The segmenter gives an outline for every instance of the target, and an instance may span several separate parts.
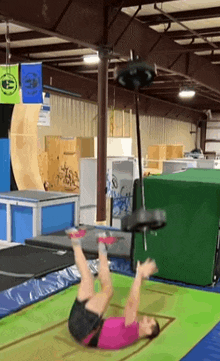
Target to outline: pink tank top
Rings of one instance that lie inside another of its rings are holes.
[[[138,340],[139,336],[139,324],[135,321],[130,325],[126,327],[125,324],[125,317],[110,317],[105,320],[100,334],[98,343],[97,347],[101,349],[113,349],[115,350],[123,348],[130,345],[134,342]],[[87,345],[92,337],[91,333],[82,343]]]

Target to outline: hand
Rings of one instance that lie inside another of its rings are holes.
[[[143,277],[141,278],[145,278],[149,277],[154,274],[158,272],[158,270],[157,266],[155,262],[156,261],[149,258],[142,264],[138,261],[137,266],[137,272]]]

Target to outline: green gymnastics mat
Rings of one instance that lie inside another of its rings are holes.
[[[0,344],[0,359],[10,361],[41,361],[70,361],[75,360],[86,361],[90,358],[99,361],[109,360],[120,361],[125,360],[178,361],[183,357],[218,323],[220,316],[220,311],[219,307],[220,295],[151,281],[144,281],[141,290],[140,310],[139,315],[149,315],[155,317],[160,324],[161,332],[157,338],[151,341],[142,339],[133,345],[121,350],[114,351],[93,349],[88,349],[76,343],[68,332],[67,321],[70,310],[77,293],[77,284],[71,287],[34,305],[28,307],[17,313],[4,318],[0,322],[1,333]],[[130,288],[133,282],[133,278],[124,275],[112,274],[112,279],[115,291],[110,307],[105,316],[113,315],[121,317]],[[99,284],[96,279],[95,287],[98,291]]]

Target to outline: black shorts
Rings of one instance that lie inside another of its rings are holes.
[[[102,317],[95,313],[86,309],[85,304],[87,303],[88,299],[84,301],[79,301],[76,297],[76,299],[71,310],[69,318],[68,323],[69,330],[72,336],[79,342],[80,342],[85,338],[95,329],[102,325],[104,321],[103,321]],[[96,334],[95,341],[95,345],[93,341],[89,343],[89,346],[97,346],[98,340],[97,336]]]

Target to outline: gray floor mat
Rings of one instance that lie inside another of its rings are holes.
[[[49,235],[41,235],[27,240],[24,242],[28,245],[57,249],[70,250],[72,249],[71,242],[67,235],[66,235],[64,230],[59,232],[53,233]],[[111,236],[119,237],[120,238],[117,243],[116,243],[109,248],[108,255],[112,257],[130,257],[131,244],[131,240],[132,234],[119,231],[109,231]],[[86,252],[93,254],[97,254],[98,249],[96,240],[99,235],[103,234],[104,230],[88,226],[86,235],[81,239],[82,248]]]

